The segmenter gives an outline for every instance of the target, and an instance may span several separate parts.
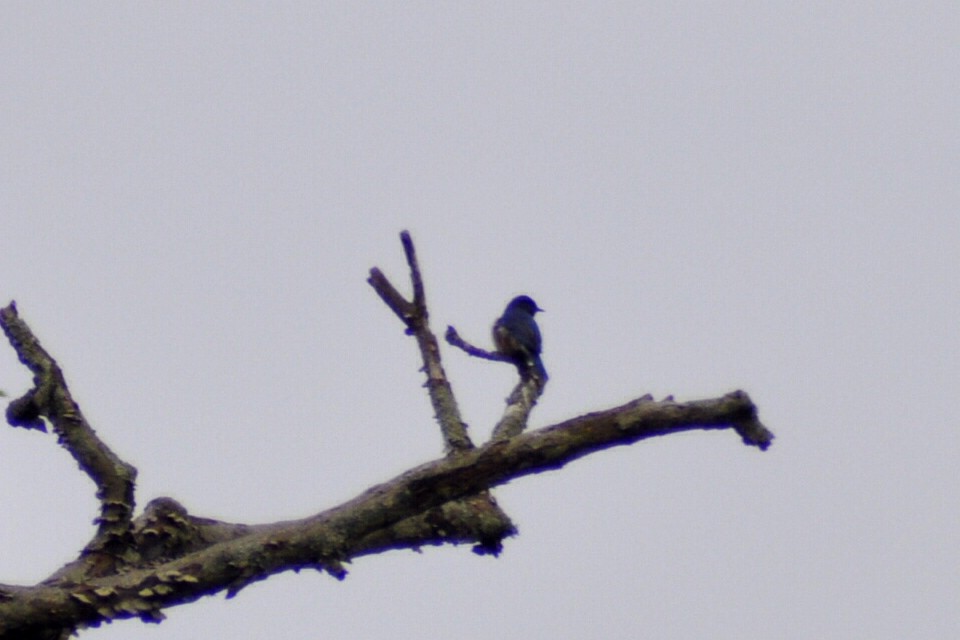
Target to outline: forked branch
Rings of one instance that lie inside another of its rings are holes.
[[[474,448],[462,419],[455,397],[442,365],[438,341],[429,326],[429,317],[422,278],[412,240],[408,231],[402,231],[401,239],[409,268],[413,292],[413,300],[406,300],[378,268],[372,268],[368,282],[383,300],[406,325],[407,333],[415,337],[419,346],[427,378],[426,384],[436,417],[442,432],[447,453],[451,454]]]
[[[526,418],[541,389],[519,385],[493,438],[481,448],[472,446],[441,364],[437,341],[429,328],[423,282],[409,233],[401,235],[415,294],[407,301],[376,268],[371,271],[369,282],[417,339],[427,374],[427,385],[449,454],[373,487],[344,504],[299,520],[253,525],[223,522],[192,515],[171,497],[152,501],[142,514],[133,519],[135,470],[113,453],[88,424],[70,394],[60,368],[19,317],[14,303],[0,311],[0,324],[21,361],[34,373],[34,388],[9,405],[8,420],[12,425],[45,430],[47,420],[64,446],[96,484],[102,507],[95,537],[79,557],[36,586],[0,585],[0,639],[63,639],[74,630],[119,618],[137,617],[153,623],[163,619],[162,609],[223,591],[231,596],[248,584],[287,570],[318,569],[341,579],[346,575],[345,564],[355,557],[391,550],[441,544],[474,542],[476,552],[497,554],[505,537],[515,534],[514,525],[489,494],[489,489],[527,475],[560,468],[579,457],[611,447],[631,444],[647,438],[696,429],[734,429],[747,444],[766,450],[774,436],[757,418],[757,408],[742,390],[715,399],[681,403],[644,396],[622,406],[581,416],[549,427],[523,433]]]

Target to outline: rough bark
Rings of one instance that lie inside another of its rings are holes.
[[[172,498],[152,500],[140,515],[134,518],[136,470],[99,439],[72,397],[60,369],[20,317],[14,303],[0,310],[0,325],[21,361],[34,373],[33,387],[7,407],[7,421],[13,426],[46,431],[48,425],[95,484],[100,505],[96,534],[76,558],[41,583],[30,586],[0,585],[0,638],[64,638],[77,629],[117,618],[139,617],[146,622],[160,622],[165,608],[224,591],[229,598],[250,583],[287,570],[316,569],[343,580],[345,563],[356,557],[396,549],[445,544],[472,543],[475,553],[496,555],[516,528],[489,492],[493,487],[526,475],[559,468],[580,457],[610,447],[631,444],[647,438],[696,429],[732,429],[749,445],[766,450],[774,436],[758,421],[756,408],[745,392],[737,391],[715,399],[681,403],[644,396],[619,407],[584,415],[535,431],[525,433],[526,422],[544,387],[533,380],[521,380],[509,398],[506,409],[489,442],[477,447],[471,440],[441,362],[439,344],[429,325],[423,282],[410,235],[401,233],[413,287],[413,300],[406,300],[378,269],[373,268],[368,281],[419,344],[427,380],[426,384],[447,454],[366,491],[346,503],[304,519],[256,525],[225,522],[194,516]],[[501,356],[467,344],[451,326],[445,334],[448,342],[474,356],[501,361]]]

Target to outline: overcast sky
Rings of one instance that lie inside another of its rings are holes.
[[[513,294],[528,293],[547,311],[540,318],[550,384],[531,420],[534,429],[650,393],[686,401],[746,389],[778,439],[766,454],[743,446],[733,432],[692,432],[592,455],[559,472],[518,480],[495,493],[521,530],[498,559],[477,557],[466,547],[394,553],[358,560],[343,583],[311,572],[278,576],[239,593],[172,609],[159,627],[129,620],[80,634],[92,640],[234,638],[683,639],[960,638],[960,493],[957,474],[960,438],[954,405],[960,383],[960,54],[960,5],[954,2],[348,3],[6,3],[0,15],[0,303],[11,300],[66,372],[73,393],[101,437],[139,470],[138,504],[171,495],[197,515],[253,523],[315,514],[442,452],[413,342],[364,280],[374,264],[407,289],[398,231],[409,228],[419,249],[435,331],[453,323],[467,340],[489,345],[489,326]],[[35,583],[72,558],[93,534],[94,487],[51,435],[3,428],[0,435],[0,582]],[[516,375],[510,367],[444,349],[445,363],[474,438],[482,441],[501,412]],[[19,396],[30,381],[12,350],[0,343],[0,388]]]

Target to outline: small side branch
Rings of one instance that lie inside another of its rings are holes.
[[[136,469],[122,460],[101,440],[85,419],[79,407],[72,397],[59,366],[40,344],[26,323],[19,317],[15,303],[11,303],[0,311],[0,325],[21,361],[34,373],[34,387],[8,407],[8,422],[15,426],[24,426],[45,430],[41,417],[49,420],[60,444],[68,450],[82,469],[97,485],[97,496],[101,503],[101,514],[97,520],[98,528],[95,538],[87,545],[86,552],[103,551],[112,554],[118,554],[127,545],[134,504]]]
[[[513,361],[508,357],[495,351],[490,351],[477,347],[463,339],[452,325],[448,327],[445,334],[445,338],[448,344],[460,349],[469,355],[473,357],[494,361],[513,363]]]
[[[492,433],[492,440],[499,440],[511,438],[523,432],[526,427],[531,412],[543,390],[541,381],[533,377],[521,378],[521,379],[507,400],[507,406],[502,417],[495,427]]]
[[[422,278],[410,232],[404,231],[400,235],[409,268],[413,291],[413,301],[405,299],[378,268],[372,268],[368,282],[387,305],[404,323],[408,334],[415,337],[421,352],[427,379],[426,384],[436,417],[440,425],[447,453],[453,453],[472,449],[473,445],[466,431],[466,425],[462,419],[453,392],[442,365],[438,342],[429,327],[429,317]]]
[[[502,417],[494,428],[492,435],[492,440],[501,440],[511,438],[523,432],[526,427],[530,413],[544,389],[543,381],[533,377],[521,375],[520,380],[506,401],[507,406]],[[448,326],[445,336],[446,341],[452,346],[459,348],[471,356],[494,361],[513,362],[510,358],[494,351],[492,352],[475,346],[463,339],[453,326]]]

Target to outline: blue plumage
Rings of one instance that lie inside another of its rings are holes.
[[[525,295],[514,298],[507,306],[503,314],[493,325],[493,339],[499,353],[508,357],[517,367],[521,377],[534,376],[544,383],[548,377],[541,359],[541,335],[537,324],[534,319],[535,314],[542,311],[530,297]]]

